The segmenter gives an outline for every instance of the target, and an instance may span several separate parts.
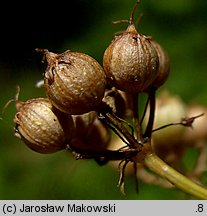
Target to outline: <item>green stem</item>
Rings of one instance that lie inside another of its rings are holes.
[[[154,153],[148,153],[145,158],[144,161],[145,165],[152,171],[159,175],[160,176],[165,178],[173,184],[178,188],[198,198],[203,199],[207,199],[207,189],[202,186],[197,184],[181,174],[168,165],[163,161]]]

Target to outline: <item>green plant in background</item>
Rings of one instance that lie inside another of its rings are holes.
[[[57,155],[43,157],[30,153],[34,156],[30,156],[29,160],[33,163],[38,163],[37,166],[27,166],[27,169],[23,166],[15,167],[7,173],[6,170],[2,172],[6,177],[2,177],[3,185],[12,185],[9,187],[5,187],[2,191],[2,197],[12,196],[17,198],[20,196],[28,198],[38,197],[41,198],[64,198],[68,199],[68,197],[72,199],[80,198],[106,198],[123,199],[128,198],[139,199],[145,199],[147,198],[152,199],[154,195],[159,200],[157,193],[158,188],[153,186],[148,185],[146,186],[140,183],[140,193],[138,196],[134,193],[133,184],[130,183],[131,179],[126,179],[127,189],[127,193],[126,197],[121,196],[115,188],[108,187],[113,184],[116,184],[117,178],[109,166],[99,167],[92,161],[74,161],[73,158],[63,157],[63,153],[57,153]],[[15,152],[15,147],[18,152],[13,158],[14,161],[28,161],[28,151],[22,147],[19,153],[20,147],[21,146],[11,145],[11,149]],[[30,176],[35,171],[41,175],[34,175],[35,177],[33,181],[41,184],[35,188],[39,189],[35,191],[30,186]],[[171,197],[165,197],[169,199],[176,198],[185,198],[184,195],[171,189],[166,192],[171,194]],[[182,91],[183,84],[180,90],[176,88],[175,92],[183,94],[183,96],[188,93],[189,95],[186,99],[190,98],[190,91],[187,92],[190,86],[186,86]],[[176,73],[174,68],[168,82],[168,89],[174,89],[174,85],[171,85],[171,81]],[[96,47],[101,43],[93,45],[91,44],[91,48],[84,47],[85,45],[80,49],[86,50],[90,53],[95,52],[91,50]],[[159,189],[160,198],[163,199],[165,194],[165,189]],[[41,89],[33,93],[38,95],[45,95]],[[23,88],[21,92],[24,93],[24,90],[26,81],[23,81],[22,88]],[[16,176],[16,182],[11,180],[10,176]],[[83,176],[86,180],[84,186],[81,183]],[[159,10],[159,4],[157,4],[153,13],[156,13],[156,9]],[[97,176],[100,179],[98,183],[93,182],[94,177],[97,181]],[[152,7],[154,3],[149,2],[147,6]],[[198,96],[193,91],[192,98]],[[7,161],[7,155],[4,155],[3,159]],[[95,189],[91,189],[90,183],[92,183]],[[31,93],[28,93],[27,98],[31,97]],[[31,89],[31,84],[29,84],[27,89]],[[48,186],[48,176],[51,181]],[[74,188],[69,186],[75,184],[77,184]],[[166,39],[158,41],[163,41],[163,45],[165,43]],[[74,43],[74,47],[77,51],[76,43]],[[142,24],[144,27],[144,19],[143,18]],[[40,79],[37,76],[34,80]],[[99,191],[99,194],[96,194],[95,191]],[[145,14],[145,19],[149,16]],[[3,140],[9,140],[8,138],[4,139],[2,136]],[[28,185],[23,183],[28,181]],[[25,192],[23,188],[28,188]],[[182,79],[179,72],[178,76]],[[17,187],[11,187],[15,185],[16,183]],[[99,49],[95,49],[97,53]],[[184,70],[181,74],[185,74]],[[52,172],[56,172],[54,176]],[[60,184],[60,182],[65,183],[66,184]],[[15,192],[14,188],[18,188]],[[148,197],[148,189],[150,193]],[[7,169],[2,167],[2,170]],[[105,44],[101,42],[102,46]],[[94,44],[97,40],[93,41]],[[68,191],[65,190],[69,187]],[[156,35],[153,32],[152,35]],[[80,47],[81,45],[81,39],[80,41]],[[174,63],[173,59],[171,58],[173,63]],[[39,168],[39,164],[41,164]],[[28,172],[24,171],[28,170]]]

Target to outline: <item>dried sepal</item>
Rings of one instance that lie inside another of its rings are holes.
[[[98,156],[98,152],[105,151],[109,143],[111,136],[110,132],[108,127],[99,120],[96,112],[91,112],[81,115],[77,115],[73,116],[74,125],[74,129],[73,138],[70,143],[70,145],[71,149],[76,151],[79,152],[86,153],[87,155],[87,152],[92,154],[97,151],[97,158]]]

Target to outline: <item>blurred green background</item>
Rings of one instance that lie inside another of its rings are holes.
[[[128,19],[135,0],[102,0],[96,1],[76,0],[64,5],[54,4],[54,8],[50,5],[45,8],[41,5],[35,5],[26,2],[23,9],[20,5],[12,7],[5,5],[1,10],[6,12],[1,16],[0,90],[0,108],[2,108],[8,100],[14,97],[17,83],[21,87],[20,98],[23,101],[34,97],[45,96],[44,90],[35,88],[35,83],[43,77],[44,66],[41,62],[41,56],[35,52],[35,48],[46,48],[54,52],[62,52],[68,49],[86,53],[92,56],[101,63],[104,51],[116,32],[126,29],[126,24],[113,25],[111,21],[123,19]],[[125,185],[126,189],[126,196],[122,195],[116,186],[118,181],[119,173],[108,165],[100,167],[92,160],[77,161],[68,153],[64,151],[49,155],[41,155],[30,150],[18,139],[14,137],[13,126],[13,120],[15,113],[15,107],[12,103],[0,117],[4,118],[0,121],[0,199],[190,199],[193,198],[176,189],[166,189],[139,182],[140,194],[135,194],[133,177],[127,177]],[[167,89],[174,94],[179,94],[186,103],[194,102],[207,105],[207,42],[206,38],[207,32],[207,1],[201,0],[141,0],[135,15],[135,19],[142,12],[144,15],[138,27],[138,31],[147,35],[151,35],[168,51],[171,61],[171,74],[163,89]]]

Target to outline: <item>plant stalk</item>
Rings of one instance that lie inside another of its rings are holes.
[[[159,176],[163,177],[169,181],[173,184],[178,188],[200,199],[207,199],[207,188],[204,187],[192,181],[180,173],[178,172],[168,165],[162,160],[154,153],[151,152],[147,154],[144,160],[145,165],[152,171],[159,175]]]
[[[146,130],[144,134],[144,138],[145,137],[151,138],[153,126],[155,114],[155,108],[156,104],[155,91],[153,88],[149,93],[149,98],[150,110],[150,114]]]

